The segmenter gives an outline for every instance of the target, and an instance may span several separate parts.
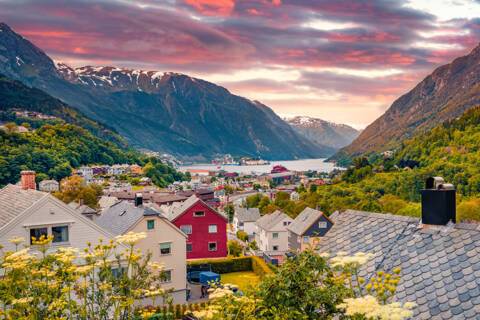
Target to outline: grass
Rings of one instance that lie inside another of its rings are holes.
[[[240,290],[244,291],[249,287],[251,286],[256,287],[260,281],[260,279],[254,272],[250,271],[244,271],[242,272],[235,272],[231,273],[221,274],[221,282],[224,283],[234,284],[238,286]]]

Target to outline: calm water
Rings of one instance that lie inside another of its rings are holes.
[[[214,171],[224,170],[228,172],[247,173],[269,173],[274,165],[282,165],[288,169],[294,171],[304,171],[313,170],[321,172],[330,172],[336,168],[334,164],[329,162],[325,162],[325,159],[305,159],[303,160],[281,161],[272,161],[269,165],[253,166],[224,165],[203,164],[199,164],[184,166],[179,167],[180,170],[191,169],[204,169]]]

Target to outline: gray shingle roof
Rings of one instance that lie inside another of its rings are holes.
[[[270,230],[281,221],[289,217],[284,213],[278,210],[270,214],[266,214],[256,221],[256,225],[263,229],[268,231]]]
[[[441,227],[419,228],[420,219],[347,210],[343,213],[335,213],[330,217],[335,223],[328,233],[320,242],[321,252],[330,252],[347,251],[350,255],[359,252],[370,252],[375,255],[374,259],[362,269],[362,273],[371,276],[378,270],[390,272],[397,267],[401,268],[401,278],[395,298],[399,302],[413,301],[418,305],[414,310],[414,319],[477,319],[480,312],[480,224],[462,224]]]
[[[308,207],[301,212],[287,228],[289,230],[298,235],[304,234],[312,224],[318,220],[323,214],[322,212]]]
[[[196,202],[201,200],[194,195],[191,195],[188,199],[183,202],[179,203],[179,202],[174,203],[169,207],[168,216],[167,216],[170,221],[174,220],[175,219],[179,216],[186,210],[196,203]]]
[[[111,232],[112,234],[117,235],[123,234],[127,231],[144,216],[155,215],[159,215],[161,214],[150,207],[141,206],[136,208],[135,205],[126,201],[122,201],[104,210],[103,212],[95,221],[99,226]]]
[[[236,207],[235,210],[235,214],[239,222],[253,222],[257,221],[260,217],[260,212],[258,208],[250,208]]]
[[[27,209],[43,198],[48,196],[48,193],[35,190],[25,190],[18,186],[9,184],[0,190],[0,229],[4,226]]]

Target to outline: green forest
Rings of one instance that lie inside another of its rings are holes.
[[[2,146],[0,150],[0,185],[15,183],[19,180],[21,170],[36,170],[38,182],[48,178],[59,180],[71,175],[73,169],[83,165],[96,164],[136,163],[146,167],[146,173],[156,185],[163,187],[176,180],[181,180],[186,178],[182,173],[154,158],[148,158],[131,149],[123,148],[112,142],[100,139],[87,130],[75,125],[62,123],[52,125],[48,124],[26,133],[8,132],[8,130],[0,130],[0,142]]]
[[[457,216],[462,221],[480,221],[480,106],[466,112],[461,118],[444,123],[425,133],[420,133],[411,139],[404,142],[391,159],[386,159],[380,154],[372,154],[367,157],[353,159],[351,166],[341,176],[334,179],[333,184],[307,190],[299,190],[302,198],[298,201],[292,201],[283,196],[272,202],[266,197],[249,198],[246,203],[253,207],[260,207],[262,212],[271,212],[277,209],[282,209],[294,218],[306,207],[318,208],[329,214],[336,210],[355,209],[376,212],[386,212],[395,214],[419,217],[421,212],[420,202],[420,191],[424,186],[425,179],[430,176],[443,176],[446,181],[455,185],[457,189]]]

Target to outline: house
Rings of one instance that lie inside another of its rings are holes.
[[[108,240],[113,239],[113,235],[100,227],[89,219],[83,216],[77,211],[48,193],[35,190],[24,185],[19,186],[15,185],[8,185],[0,190],[0,244],[7,250],[14,250],[16,246],[7,240],[17,237],[23,237],[27,244],[31,244],[31,237],[39,238],[42,235],[53,235],[52,248],[62,247],[61,246],[78,248],[81,251],[87,247],[88,241],[94,245],[99,244],[99,239]]]
[[[283,261],[284,255],[288,250],[288,235],[287,226],[293,222],[294,220],[281,211],[278,210],[273,213],[264,215],[256,221],[255,241],[256,241],[260,251],[281,263]]]
[[[320,241],[320,252],[328,252],[333,255],[341,250],[353,255],[358,252],[368,252],[374,255],[372,259],[360,269],[360,276],[367,276],[366,281],[378,271],[392,272],[393,268],[401,268],[400,279],[394,297],[395,301],[402,303],[412,301],[416,303],[413,319],[477,319],[480,311],[480,223],[456,223],[455,192],[448,184],[433,184],[422,190],[422,217],[418,218],[349,210],[332,214],[329,218],[335,223]]]
[[[188,235],[187,244],[187,259],[227,257],[227,235],[226,228],[228,219],[209,206],[202,200],[193,195],[182,203],[175,202],[170,206],[161,206],[163,210],[171,222]]]
[[[296,191],[294,191],[290,193],[290,200],[295,201],[301,200],[300,199],[300,194]]]
[[[288,235],[289,249],[293,251],[301,251],[314,246],[318,243],[320,237],[323,237],[333,225],[332,221],[322,212],[311,208],[305,208],[294,220],[288,227],[287,225]]]
[[[93,170],[91,167],[85,166],[83,166],[77,169],[77,174],[81,176],[87,181],[93,179],[94,173],[93,175]]]
[[[42,180],[39,184],[39,189],[40,191],[49,192],[55,192],[59,191],[59,182],[55,180]]]
[[[288,182],[293,182],[295,178],[295,173],[290,171],[285,171],[287,172],[273,173],[269,174],[268,176],[268,180],[271,181],[276,184],[280,184]]]
[[[134,203],[123,201],[117,203],[103,211],[101,216],[96,219],[96,223],[103,228],[115,235],[121,235],[130,232],[145,232],[147,237],[139,241],[136,247],[144,253],[151,252],[152,256],[152,261],[156,261],[165,265],[166,278],[165,283],[161,286],[166,290],[170,289],[174,290],[171,294],[176,304],[186,303],[186,240],[187,236],[164,216],[153,208],[143,205],[140,194]]]
[[[68,204],[68,205],[84,216],[90,219],[91,220],[95,220],[98,216],[98,211],[84,204],[80,204],[76,202],[73,201]]]
[[[253,208],[235,207],[235,213],[233,219],[233,226],[235,232],[242,231],[246,232],[250,236],[254,235],[256,231],[256,222],[260,217],[260,212],[258,208]]]

